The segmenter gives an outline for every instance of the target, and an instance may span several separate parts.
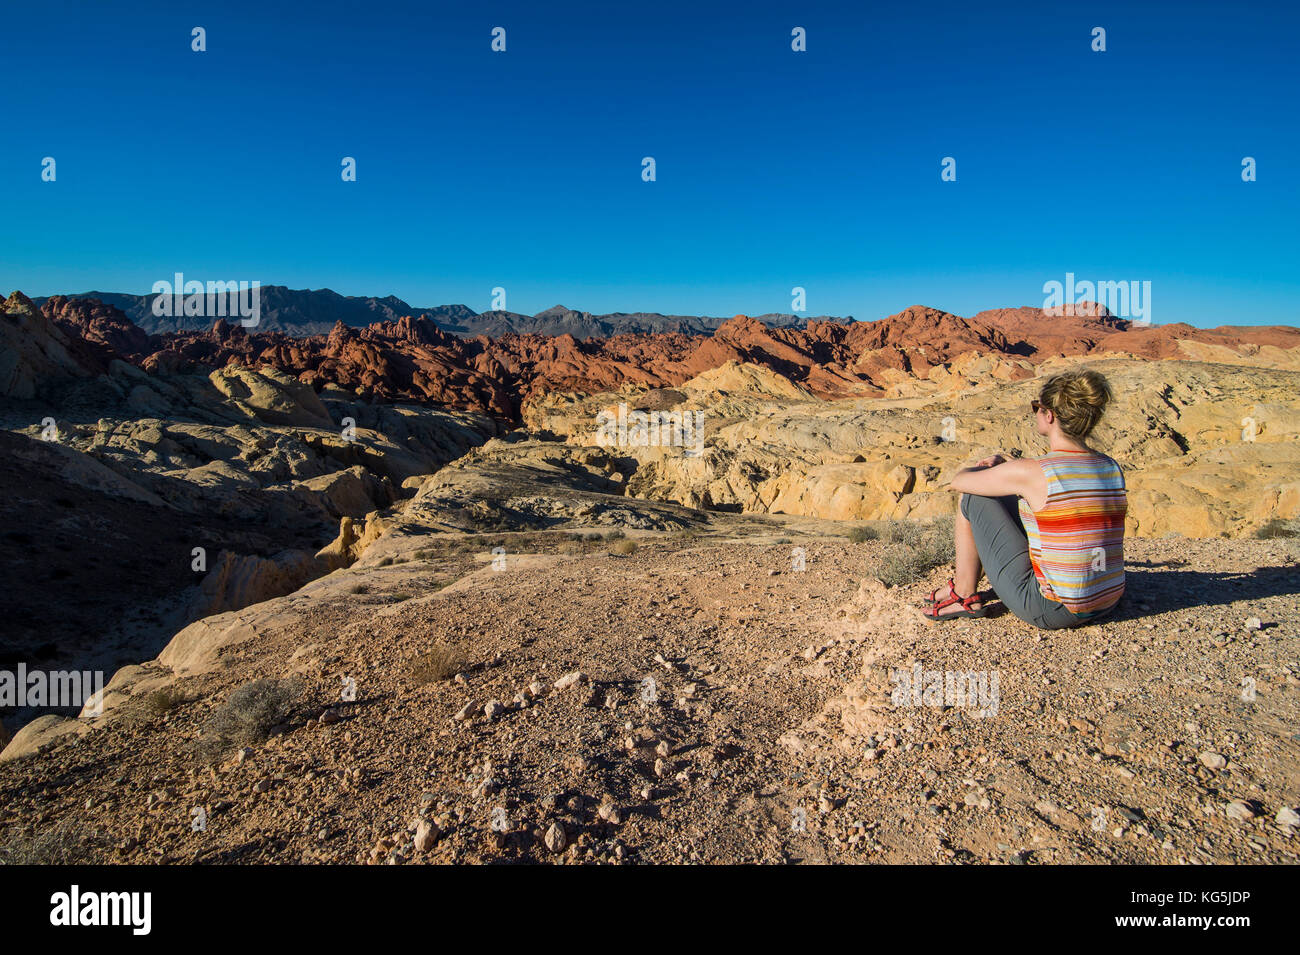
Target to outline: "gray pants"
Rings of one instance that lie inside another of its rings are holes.
[[[1017,496],[990,497],[962,493],[960,501],[961,513],[970,521],[980,561],[995,593],[1017,617],[1041,629],[1060,629],[1087,625],[1093,617],[1074,614],[1063,605],[1042,595],[1030,561],[1027,535],[1018,514]]]

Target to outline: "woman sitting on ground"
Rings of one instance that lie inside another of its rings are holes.
[[[1073,371],[1051,377],[1031,404],[1038,434],[1047,438],[1049,453],[1040,459],[1009,459],[999,453],[957,473],[950,487],[961,495],[955,527],[956,573],[946,590],[931,593],[924,615],[930,620],[982,617],[986,612],[976,587],[985,572],[996,595],[1018,617],[1044,630],[1083,626],[1112,610],[1124,592],[1123,542],[1126,496],[1124,477],[1115,460],[1088,447],[1084,442],[1098,423],[1112,394],[1106,379],[1094,371]]]

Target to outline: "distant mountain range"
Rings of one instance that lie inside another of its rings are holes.
[[[0,397],[30,399],[71,380],[126,374],[127,362],[149,375],[204,374],[231,365],[279,370],[320,393],[343,394],[366,402],[411,404],[479,411],[517,423],[530,405],[548,394],[593,394],[614,391],[628,384],[667,390],[727,364],[762,367],[819,398],[910,397],[935,390],[1033,377],[1041,363],[1058,357],[1120,354],[1152,360],[1175,358],[1291,369],[1300,368],[1300,327],[1231,327],[1199,329],[1180,323],[1143,327],[1093,305],[1050,310],[1033,307],[989,309],[969,318],[918,305],[875,321],[811,321],[798,328],[780,327],[738,314],[704,335],[673,332],[578,336],[566,331],[625,331],[636,326],[618,316],[597,317],[551,310],[534,317],[540,333],[464,337],[439,327],[430,318],[407,315],[354,328],[337,319],[327,333],[304,337],[217,319],[201,330],[149,334],[113,304],[53,295],[40,307],[15,290],[0,310]],[[392,308],[392,300],[352,300],[357,310]],[[134,393],[138,403],[148,397],[143,386]],[[122,379],[133,389],[140,379],[128,376]]]
[[[463,304],[418,308],[390,295],[382,298],[341,295],[331,290],[296,290],[281,286],[260,287],[260,319],[256,332],[280,332],[298,338],[328,334],[338,321],[355,329],[408,316],[428,318],[441,330],[460,337],[488,336],[493,338],[509,333],[557,336],[567,334],[579,339],[611,337],[618,334],[677,333],[710,335],[728,319],[724,317],[666,315],[640,312],[597,315],[557,305],[531,316],[502,310],[478,313]],[[68,295],[68,299],[94,299],[118,309],[149,334],[180,332],[202,332],[211,329],[216,319],[211,316],[155,317],[152,306],[157,296],[93,291]],[[805,317],[774,313],[755,317],[771,328],[804,328],[809,321],[828,320],[847,322],[853,318]],[[225,315],[236,315],[229,298],[222,305]],[[40,307],[50,297],[32,299]]]

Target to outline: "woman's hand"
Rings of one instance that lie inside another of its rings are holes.
[[[977,468],[991,468],[1006,462],[1008,459],[999,453],[987,458],[981,460],[975,463],[972,467]]]

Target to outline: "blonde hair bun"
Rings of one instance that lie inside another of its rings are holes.
[[[1054,414],[1063,432],[1070,437],[1080,440],[1087,437],[1097,425],[1113,395],[1110,385],[1104,376],[1092,370],[1079,369],[1060,373],[1051,377],[1042,387],[1038,400]]]

